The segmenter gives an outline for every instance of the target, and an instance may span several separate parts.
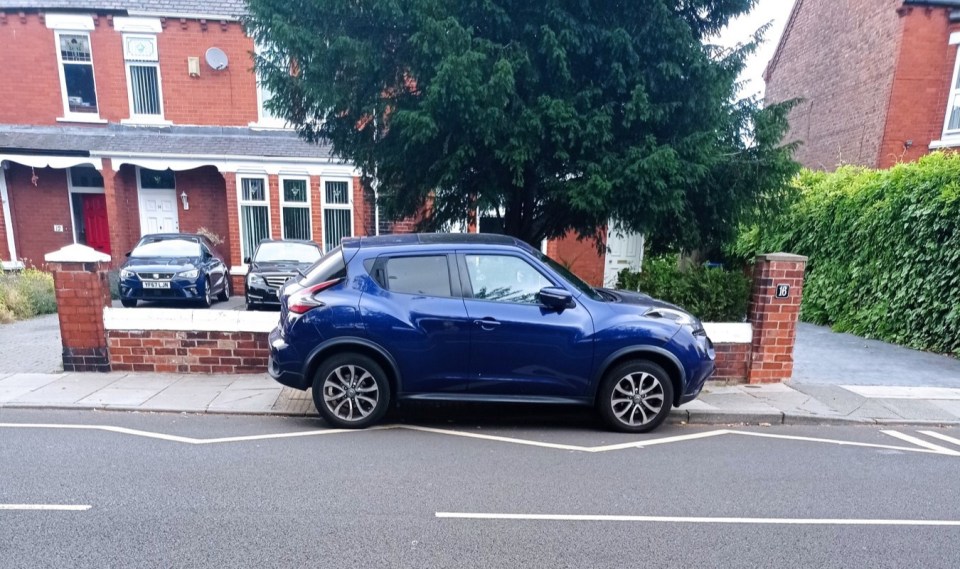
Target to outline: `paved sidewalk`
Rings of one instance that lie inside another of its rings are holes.
[[[156,412],[259,414],[300,416],[316,414],[310,393],[282,387],[265,375],[203,375],[115,373],[0,374],[0,416],[3,408],[103,409]],[[757,386],[710,384],[698,399],[674,411],[670,421],[697,424],[849,424],[928,424],[960,425],[960,388],[875,387],[796,384],[781,384]]]

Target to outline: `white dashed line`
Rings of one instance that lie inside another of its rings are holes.
[[[17,510],[62,511],[85,511],[91,509],[92,505],[68,505],[46,504],[0,504],[0,510]]]

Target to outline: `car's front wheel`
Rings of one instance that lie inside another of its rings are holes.
[[[313,381],[312,393],[315,405],[319,413],[330,425],[340,428],[365,428],[379,421],[387,411],[391,396],[389,383],[386,374],[379,364],[372,359],[361,354],[345,353],[328,358],[317,371]]]
[[[204,282],[204,291],[203,296],[200,300],[200,306],[204,308],[209,308],[214,304],[214,299],[212,289],[212,283],[208,277]]]
[[[225,278],[224,283],[223,289],[218,295],[218,300],[224,302],[228,301],[230,297],[230,282],[229,278]]]
[[[654,430],[666,419],[672,407],[673,397],[673,386],[669,376],[661,366],[647,360],[634,360],[618,365],[607,373],[600,388],[597,403],[598,409],[603,419],[612,429],[624,432],[642,433]]]

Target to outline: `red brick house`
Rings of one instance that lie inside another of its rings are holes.
[[[885,168],[902,161],[912,161],[933,150],[960,147],[960,80],[958,50],[960,43],[960,0],[797,0],[778,47],[766,70],[766,99],[772,103],[800,97],[804,101],[792,112],[790,140],[803,141],[796,157],[805,167],[832,170],[842,163]]]
[[[41,263],[44,254],[76,241],[110,254],[117,264],[144,233],[205,230],[221,238],[220,251],[230,263],[235,292],[241,292],[246,266],[243,262],[262,237],[312,239],[328,250],[345,236],[411,230],[411,223],[379,223],[373,192],[362,184],[359,170],[333,156],[329,146],[308,144],[262,107],[269,93],[258,87],[251,60],[254,44],[241,27],[244,0],[0,0],[0,260],[5,268]],[[544,245],[547,252],[597,284],[617,269],[640,262],[639,237],[630,237],[610,244],[625,254],[598,256],[592,243],[566,239]]]

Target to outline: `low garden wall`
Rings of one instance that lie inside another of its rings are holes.
[[[197,373],[262,373],[267,369],[268,350],[267,335],[277,323],[278,313],[230,310],[143,308],[109,308],[108,257],[81,246],[73,245],[46,258],[54,272],[63,344],[64,369],[68,371],[119,371]],[[754,268],[748,323],[708,323],[704,325],[715,346],[717,370],[714,380],[759,383],[785,381],[792,373],[795,332],[802,292],[805,258],[786,254],[758,255]]]

